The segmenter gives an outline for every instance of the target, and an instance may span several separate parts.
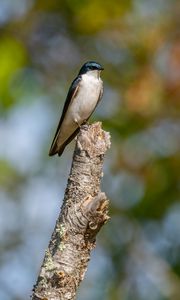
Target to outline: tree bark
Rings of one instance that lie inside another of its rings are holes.
[[[96,236],[102,225],[109,219],[108,214],[108,201],[105,194],[100,191],[100,182],[103,175],[102,168],[105,152],[110,146],[110,138],[109,134],[101,129],[101,122],[90,125],[83,125],[78,135],[71,169],[61,211],[59,216],[41,267],[37,282],[33,289],[32,300],[68,300],[75,299],[77,289],[85,274],[91,251],[95,246],[95,242]]]

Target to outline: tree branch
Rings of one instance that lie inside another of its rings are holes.
[[[107,214],[108,210],[108,201],[105,194],[100,191],[100,183],[102,175],[102,166],[105,152],[110,146],[110,138],[109,134],[101,129],[101,122],[90,125],[83,125],[78,135],[70,174],[61,211],[57,221],[42,265],[40,271],[36,284],[34,287],[32,297],[33,300],[68,300],[75,299],[77,289],[85,274],[90,256],[90,252],[95,246],[95,239],[97,234],[101,227],[109,218]]]

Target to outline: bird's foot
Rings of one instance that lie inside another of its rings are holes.
[[[79,128],[80,128],[82,124],[79,124],[79,123],[76,118],[74,121]]]

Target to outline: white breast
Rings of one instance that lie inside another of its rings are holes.
[[[59,132],[57,140],[58,145],[60,146],[61,145],[67,140],[78,127],[80,125],[89,118],[91,114],[95,108],[102,88],[102,81],[99,77],[98,71],[91,71],[87,73],[82,75],[82,80],[80,81],[80,85],[77,94],[70,104],[67,111]]]
[[[99,97],[102,86],[102,82],[100,78],[97,77],[97,73],[88,72],[88,73],[82,75],[82,79],[80,83],[79,89],[77,95],[74,99],[71,108],[71,112],[74,120],[80,124],[87,120],[95,108]]]

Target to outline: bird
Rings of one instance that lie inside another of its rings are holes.
[[[80,129],[81,125],[86,123],[94,111],[96,107],[101,99],[103,94],[103,82],[100,77],[101,71],[105,69],[98,63],[94,61],[88,61],[82,65],[79,72],[77,77],[72,82],[67,95],[65,102],[60,120],[49,152],[49,156],[57,155],[61,156],[65,148],[75,137],[78,133]]]

